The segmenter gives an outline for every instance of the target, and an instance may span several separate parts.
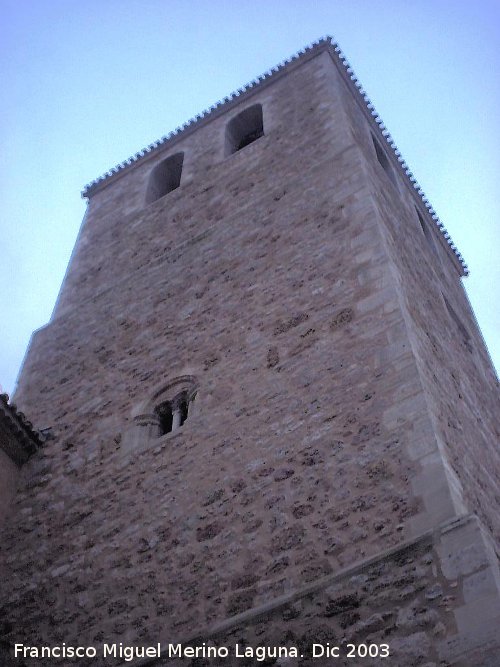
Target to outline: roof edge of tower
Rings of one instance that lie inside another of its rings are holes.
[[[106,182],[114,176],[136,163],[150,157],[167,144],[173,144],[207,122],[212,120],[255,93],[257,89],[262,89],[278,78],[291,68],[306,60],[329,48],[332,44],[332,36],[325,36],[315,41],[257,77],[210,106],[164,136],[150,144],[127,159],[112,168],[86,185],[81,193],[83,198],[93,194]]]
[[[374,128],[391,149],[392,154],[422,202],[432,220],[438,229],[456,261],[457,268],[462,276],[470,275],[467,264],[417,181],[371,101],[358,80],[346,57],[331,36],[327,35],[318,39],[220,100],[170,132],[112,168],[86,185],[81,193],[83,198],[88,198],[107,185],[125,170],[139,162],[150,158],[167,145],[174,145],[179,139],[183,138],[244,100],[282,76],[291,69],[327,50],[334,60],[339,64],[345,80],[353,92],[361,97],[362,105],[368,112]]]
[[[423,190],[403,157],[391,135],[350,65],[337,43],[333,43],[329,50],[330,54],[341,66],[339,70],[353,94],[361,97],[361,106],[365,111],[367,116],[371,122],[372,127],[377,133],[378,138],[389,145],[392,161],[396,163],[407,178],[410,186],[422,203],[434,225],[438,228],[440,235],[451,252],[451,256],[460,275],[469,276],[469,270],[465,261]]]

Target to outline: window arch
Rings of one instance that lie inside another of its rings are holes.
[[[148,204],[153,202],[179,187],[180,183],[184,156],[184,152],[180,152],[168,157],[154,167],[150,173],[146,195],[146,203]]]
[[[225,154],[229,155],[238,151],[257,140],[264,135],[262,104],[256,104],[242,111],[236,116],[229,121],[226,127],[225,142]]]

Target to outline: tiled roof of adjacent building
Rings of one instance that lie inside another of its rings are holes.
[[[344,77],[353,90],[361,97],[361,101],[368,111],[379,134],[390,147],[402,170],[421,199],[430,216],[435,223],[460,264],[465,276],[469,273],[466,263],[451,238],[401,154],[382,120],[378,114],[337,43],[332,41],[332,37],[326,36],[309,45],[200,113],[158,140],[152,143],[85,186],[81,196],[86,197],[92,194],[104,182],[136,163],[148,158],[166,145],[175,143],[179,138],[185,136],[210,120],[218,116],[248,97],[277,77],[281,76],[300,61],[308,60],[323,51],[328,51],[332,57],[340,66],[340,71],[344,73]]]
[[[39,449],[45,440],[45,436],[41,432],[37,431],[23,413],[17,410],[17,407],[9,402],[9,396],[6,394],[0,394],[0,447],[16,464],[20,465],[27,461],[29,457]]]

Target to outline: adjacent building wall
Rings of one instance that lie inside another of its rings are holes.
[[[18,467],[5,452],[0,449],[0,527],[2,526],[4,521],[8,515],[12,499],[14,497],[17,485],[17,480],[19,471]]]

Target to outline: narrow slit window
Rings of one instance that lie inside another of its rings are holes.
[[[257,140],[264,135],[262,107],[259,103],[244,110],[230,121],[226,127],[225,146],[225,154],[229,155],[238,151]]]
[[[429,246],[435,254],[439,254],[438,253],[432,233],[423,217],[417,209],[415,208],[417,215],[421,228]]]
[[[472,353],[473,349],[471,337],[467,329],[454,309],[449,302],[447,298],[443,295],[443,299],[451,319],[454,323],[457,328],[460,335],[463,343],[467,350]]]
[[[154,167],[150,175],[146,197],[146,203],[148,204],[153,202],[179,187],[181,179],[184,153],[177,153],[167,158]]]
[[[376,138],[372,135],[372,139],[374,146],[377,159],[379,163],[395,187],[397,187],[397,181],[396,176],[388,158],[386,153]]]

